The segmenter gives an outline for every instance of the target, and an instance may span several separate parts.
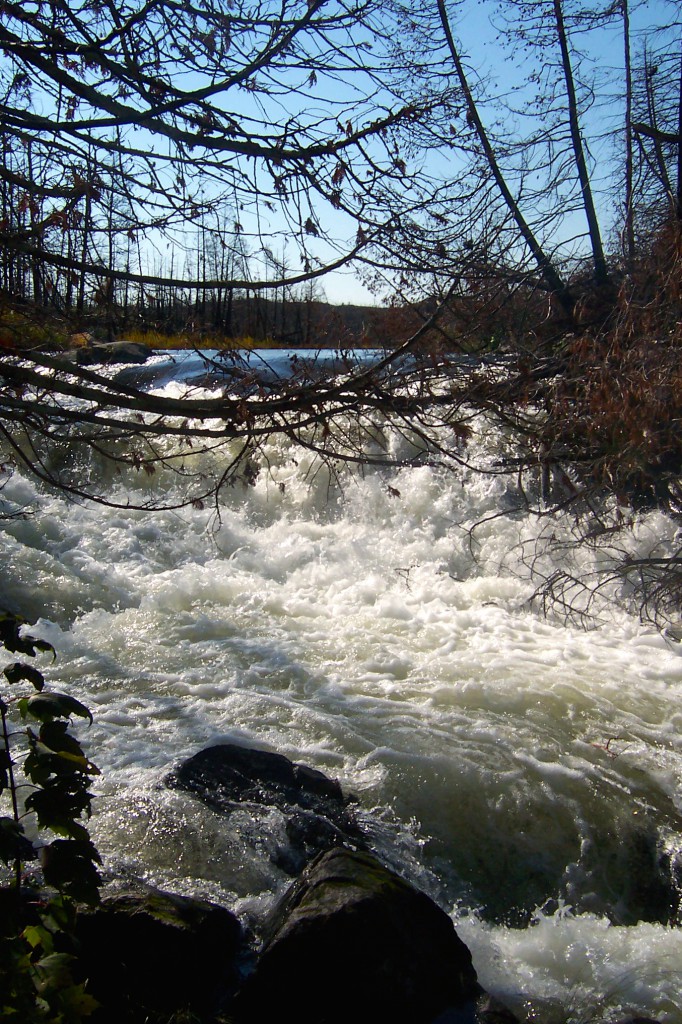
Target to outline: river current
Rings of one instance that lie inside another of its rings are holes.
[[[253,920],[290,881],[268,856],[281,838],[282,821],[271,815],[235,814],[226,822],[188,796],[161,785],[172,766],[206,745],[226,740],[271,749],[327,772],[358,797],[358,813],[371,848],[446,908],[472,951],[480,982],[525,1019],[550,1022],[614,1021],[628,1012],[682,1024],[682,929],[665,924],[664,906],[682,877],[682,651],[679,644],[639,619],[615,584],[596,601],[588,627],[532,600],[539,578],[561,568],[584,574],[611,556],[604,546],[571,548],[575,525],[570,513],[551,519],[518,509],[515,480],[452,466],[368,470],[335,481],[304,452],[277,438],[266,445],[257,478],[224,489],[219,518],[211,507],[153,513],[74,502],[46,491],[17,469],[4,479],[3,509],[27,514],[2,520],[3,603],[29,618],[58,651],[57,662],[43,667],[49,684],[66,690],[91,707],[95,724],[80,731],[88,753],[102,770],[91,833],[109,868],[131,872],[174,891],[205,895]],[[636,556],[673,549],[678,526],[658,513],[633,517],[618,542]],[[176,474],[131,472],[111,480],[111,495],[174,494]],[[490,424],[477,417],[467,451],[480,462],[500,441]],[[183,384],[162,375],[149,385],[178,394]]]

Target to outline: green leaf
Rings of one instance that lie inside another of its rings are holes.
[[[29,734],[29,742],[31,750],[24,762],[24,771],[27,776],[35,786],[41,787],[47,784],[53,774],[51,762],[52,752],[41,753],[40,749],[36,749],[37,744],[32,739],[30,730],[26,730]]]
[[[24,930],[22,935],[26,942],[34,949],[41,948],[51,953],[53,946],[53,941],[52,936],[46,928],[40,925],[29,925]]]
[[[69,986],[60,992],[60,1003],[65,1015],[65,1020],[77,1022],[91,1015],[101,1004],[85,991],[85,983]]]
[[[59,754],[71,754],[79,758],[85,758],[82,747],[76,738],[69,733],[69,723],[57,720],[42,723],[38,738],[49,750]]]
[[[94,767],[82,753],[76,754],[69,751],[52,750],[40,741],[35,741],[34,750],[37,758],[44,759],[45,764],[49,766],[52,772],[58,774],[64,771],[73,771],[77,770],[89,774],[99,774],[99,770]]]
[[[0,609],[0,642],[4,645],[7,650],[14,651],[18,649],[16,645],[22,641],[19,635],[19,629],[25,624],[26,620],[4,609]]]
[[[14,685],[22,680],[29,680],[37,691],[42,691],[45,681],[42,673],[33,667],[24,663],[16,662],[4,668],[4,674],[11,685]]]
[[[0,858],[6,865],[15,860],[25,861],[36,859],[37,855],[32,844],[25,836],[22,826],[9,817],[0,817]]]
[[[73,839],[85,842],[89,840],[89,833],[87,828],[78,822],[69,820],[67,823],[61,824],[53,821],[50,825],[51,831],[60,837]]]
[[[92,904],[99,902],[99,887],[102,881],[93,863],[101,863],[96,849],[90,841],[86,842],[70,840],[56,840],[41,850],[41,859],[45,882],[77,900]]]
[[[28,729],[30,751],[24,762],[24,772],[36,786],[44,787],[56,784],[57,780],[62,780],[62,785],[66,785],[66,780],[85,775],[100,775],[99,769],[82,754],[73,754],[68,751],[53,751],[42,742]],[[76,781],[75,786],[84,789],[87,783],[80,781]],[[69,787],[73,788],[73,783],[69,782]]]
[[[45,995],[56,989],[63,989],[73,984],[71,969],[75,959],[71,954],[63,953],[51,953],[36,962],[34,966],[37,977],[36,989],[40,994]]]
[[[26,620],[5,609],[0,609],[0,642],[8,651],[21,653],[30,656],[35,656],[37,650],[45,652],[51,652],[54,660],[56,656],[56,652],[53,646],[48,642],[29,635],[21,636],[20,631],[21,627],[26,624]]]
[[[89,815],[91,808],[91,795],[82,783],[72,777],[66,778],[52,779],[48,783],[32,792],[26,799],[25,804],[26,810],[34,812],[38,818],[39,825],[44,828],[50,828],[70,837],[73,833],[75,821],[83,814]]]
[[[37,650],[48,653],[48,652],[52,654],[52,660],[56,661],[56,651],[52,644],[42,639],[31,636],[27,638]]]
[[[49,900],[40,913],[41,919],[46,928],[52,931],[73,932],[75,928],[76,916],[76,909],[72,900],[65,896],[58,894]]]
[[[67,718],[73,715],[89,719],[92,724],[93,717],[88,708],[69,695],[56,692],[41,693],[29,698],[26,704],[26,712],[41,721],[48,721],[54,718]]]

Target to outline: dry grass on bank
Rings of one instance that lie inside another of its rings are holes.
[[[231,338],[219,335],[202,335],[191,332],[182,332],[168,335],[156,330],[127,329],[121,333],[127,341],[144,344],[153,349],[161,351],[173,351],[199,349],[204,350],[208,349],[224,351],[232,351],[240,349],[277,348],[278,344],[271,339],[257,340],[250,336]]]
[[[30,305],[18,306],[0,299],[0,351],[28,351],[32,350],[65,351],[90,345],[93,340],[93,332],[87,328],[78,329],[74,323],[54,312]],[[198,349],[209,349],[223,351],[246,349],[277,348],[278,344],[270,338],[258,340],[250,336],[231,338],[220,335],[209,335],[186,331],[169,334],[154,329],[124,328],[118,334],[118,339],[143,344],[158,351],[174,351]],[[105,340],[100,329],[95,336]]]

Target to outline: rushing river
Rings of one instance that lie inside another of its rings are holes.
[[[5,512],[24,507],[31,514],[2,521],[3,603],[39,622],[33,630],[54,644],[59,658],[44,674],[91,707],[96,722],[82,734],[87,751],[103,770],[91,834],[108,864],[177,891],[204,894],[250,917],[261,912],[289,881],[268,857],[283,826],[278,818],[235,815],[227,823],[186,795],[160,784],[171,767],[203,746],[225,740],[261,746],[326,771],[359,797],[359,815],[372,848],[451,912],[485,986],[530,1021],[612,1021],[633,1010],[671,1024],[682,1023],[682,929],[664,924],[666,903],[682,875],[682,650],[614,602],[597,603],[590,631],[552,612],[545,617],[530,599],[538,583],[532,568],[589,570],[605,551],[562,548],[573,527],[570,515],[552,522],[527,513],[496,514],[514,505],[513,479],[425,466],[364,473],[338,484],[288,443],[271,442],[256,481],[224,490],[219,520],[210,507],[151,513],[75,503],[46,492],[16,470],[1,491]],[[624,541],[635,555],[675,544],[676,525],[654,512],[633,522]],[[150,479],[142,472],[112,480],[117,498],[181,486],[172,472]],[[478,419],[468,450],[476,454],[497,444],[489,425]],[[150,386],[180,388],[161,373]]]

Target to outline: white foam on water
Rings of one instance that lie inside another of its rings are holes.
[[[42,493],[16,472],[1,494],[8,506],[36,506],[36,515],[2,522],[4,602],[32,618],[60,655],[47,677],[88,704],[96,719],[83,741],[103,772],[92,834],[108,861],[176,889],[202,892],[245,910],[267,903],[288,880],[270,861],[284,828],[276,813],[233,815],[228,822],[161,784],[169,769],[204,745],[225,739],[267,747],[324,770],[357,794],[370,841],[404,873],[451,906],[485,986],[529,1015],[552,1010],[558,1020],[613,1019],[630,1008],[668,1022],[682,1021],[680,930],[636,922],[638,878],[650,854],[682,850],[682,659],[679,649],[620,607],[600,602],[595,630],[587,631],[553,613],[544,619],[530,600],[538,583],[530,571],[529,550],[537,551],[540,567],[588,567],[607,553],[543,547],[547,521],[519,511],[498,516],[516,500],[506,478],[425,466],[367,473],[341,486],[302,453],[272,442],[254,487],[239,483],[223,493],[219,521],[211,509],[147,512],[74,504]],[[636,521],[620,541],[637,556],[675,541],[677,526],[655,512]],[[160,471],[155,481],[133,473],[113,487],[173,488],[177,481]],[[613,926],[606,919],[634,906],[633,924]],[[567,519],[551,523],[556,537],[569,539],[574,525]],[[563,899],[576,909],[552,911],[550,902]],[[479,450],[493,441],[483,428]]]
[[[635,927],[618,927],[595,915],[576,915],[565,905],[551,915],[538,914],[531,927],[522,930],[485,925],[472,916],[454,916],[458,933],[471,949],[481,984],[524,1018],[554,1024],[587,1024],[591,1021],[615,1021],[626,1016],[649,1015],[667,1024],[677,1024],[682,1015],[682,993],[680,987],[680,964],[682,960],[682,937],[680,930],[657,924],[641,923]],[[520,993],[533,993],[530,997],[520,997]]]

